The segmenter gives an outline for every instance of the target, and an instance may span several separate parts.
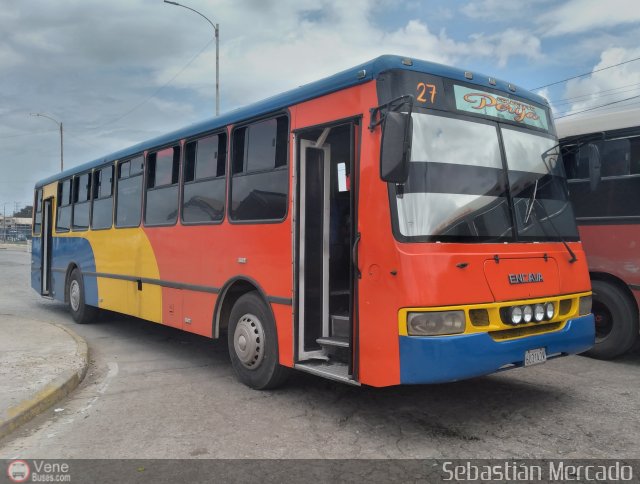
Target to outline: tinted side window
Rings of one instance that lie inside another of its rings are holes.
[[[180,146],[175,146],[149,154],[147,160],[147,187],[145,217],[145,225],[169,225],[176,222],[178,211],[178,186],[180,151]]]
[[[640,172],[640,159],[638,159],[638,147],[637,142],[638,138],[624,138],[594,142],[600,152],[601,162],[601,177],[620,176],[624,176]],[[588,163],[588,150],[586,145],[581,147],[576,151],[575,145],[564,148],[563,158],[568,179],[588,179],[590,175]],[[636,156],[632,161],[632,155]]]
[[[92,229],[102,229],[111,228],[113,216],[113,188],[114,180],[113,173],[114,169],[113,165],[95,171],[93,174],[93,208],[91,220],[91,225]]]
[[[56,232],[64,232],[69,231],[71,223],[72,207],[72,201],[71,197],[72,193],[72,179],[68,179],[58,183],[56,226]]]
[[[91,190],[91,173],[86,173],[73,178],[73,205],[72,226],[73,230],[87,230],[89,226]]]
[[[563,148],[563,158],[569,180],[569,192],[574,206],[576,217],[580,219],[605,219],[613,217],[640,217],[640,177],[631,175],[637,175],[640,168],[640,147],[638,143],[639,137],[599,141],[595,142],[599,150],[601,159],[601,174],[602,178],[595,190],[591,190],[587,152],[585,146],[578,150],[573,146],[567,146]]]
[[[254,220],[276,220],[284,218],[287,209],[288,189],[287,151],[288,147],[288,120],[286,116],[258,122],[235,130],[233,134],[233,175],[231,181],[231,200],[230,215],[233,220],[247,221]]]
[[[185,178],[182,211],[182,220],[186,223],[205,223],[223,220],[224,213],[226,153],[226,145],[227,137],[225,133],[218,134],[187,143],[185,154]]]
[[[139,156],[131,160],[119,163],[117,169],[118,173],[117,178],[116,221],[116,227],[135,227],[139,226],[141,217],[142,181],[143,165],[143,157]]]
[[[38,189],[35,193],[34,208],[33,234],[34,235],[40,235],[41,231],[42,219],[42,193],[43,195],[42,189]]]

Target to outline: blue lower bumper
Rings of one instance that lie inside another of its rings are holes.
[[[401,384],[436,383],[454,381],[493,373],[508,365],[523,366],[526,350],[544,347],[548,356],[553,357],[579,353],[587,350],[593,346],[595,339],[594,318],[592,314],[569,320],[563,329],[559,331],[499,342],[494,340],[486,333],[469,334],[456,336],[428,337],[400,336],[400,356]]]

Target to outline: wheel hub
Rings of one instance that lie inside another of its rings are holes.
[[[245,314],[239,320],[234,333],[234,349],[239,360],[247,369],[255,369],[259,367],[264,357],[264,330],[262,325],[257,316],[250,314]]]
[[[79,284],[77,280],[72,280],[70,285],[69,294],[69,299],[71,307],[74,312],[78,311],[80,304],[80,288]]]

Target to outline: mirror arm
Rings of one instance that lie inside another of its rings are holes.
[[[377,126],[381,124],[384,118],[382,114],[383,109],[396,111],[406,104],[410,105],[408,111],[409,117],[412,113],[414,99],[414,95],[404,95],[389,102],[370,109],[370,123],[368,128],[372,133]],[[378,119],[376,122],[376,115]]]

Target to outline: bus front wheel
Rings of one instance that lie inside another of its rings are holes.
[[[75,322],[81,324],[87,323],[95,319],[98,313],[98,308],[91,306],[85,304],[85,295],[82,275],[78,269],[74,269],[71,273],[68,282],[68,287],[69,309],[72,316]]]
[[[243,383],[252,388],[261,390],[275,388],[283,383],[288,375],[288,369],[279,364],[277,334],[274,320],[268,308],[258,293],[254,291],[243,295],[236,302],[231,310],[228,331],[228,348],[232,365],[239,380]]]
[[[592,311],[595,317],[596,333],[596,339],[595,346],[584,354],[591,357],[601,359],[612,359],[625,353],[633,346],[638,336],[638,313],[635,305],[628,296],[614,285],[603,281],[592,280],[593,302]]]

